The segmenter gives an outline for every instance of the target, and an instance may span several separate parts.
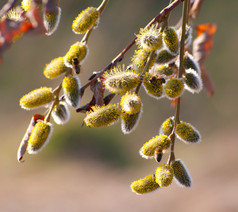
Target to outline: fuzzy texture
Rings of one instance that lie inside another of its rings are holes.
[[[94,106],[92,107],[92,111],[87,113],[87,115],[84,119],[84,122],[87,126],[92,127],[102,127],[111,125],[117,121],[120,116],[121,112],[121,111],[118,105],[116,104],[107,104],[109,105],[99,106]]]
[[[54,97],[54,95],[51,88],[46,87],[42,87],[38,89],[36,89],[23,96],[20,100],[20,106],[24,109],[33,109],[37,108],[41,106],[44,106],[52,101]]]
[[[143,85],[147,93],[148,94],[154,98],[159,99],[162,97],[163,97],[163,85],[161,79],[158,78],[158,75],[157,75],[150,73],[147,72],[144,77],[143,80]]]
[[[165,120],[161,126],[160,131],[159,129],[159,134],[164,134],[168,136],[172,133],[174,125],[174,117],[169,117],[169,118]]]
[[[51,115],[52,115],[53,120],[54,118],[55,123],[61,125],[65,124],[69,121],[70,117],[70,113],[67,105],[65,102],[60,102],[59,104],[55,105]]]
[[[157,51],[157,56],[155,62],[159,64],[166,64],[172,62],[176,59],[177,55],[174,55],[170,53],[167,49],[163,48]]]
[[[138,74],[132,70],[129,70],[125,71],[120,67],[119,66],[117,67],[112,69],[111,71],[104,73],[103,77],[105,78],[104,85],[105,85],[105,89],[109,91],[110,93],[123,94],[131,90],[136,87],[139,83],[140,81]]]
[[[174,173],[174,178],[178,184],[179,185],[183,187],[191,187],[192,185],[192,179],[184,163],[179,159],[175,160],[172,164],[172,166]]]
[[[53,129],[52,123],[39,121],[34,127],[32,130],[32,132],[28,141],[27,152],[30,154],[35,154],[42,150],[46,145],[48,143],[52,133]]]
[[[171,27],[167,27],[163,32],[163,34],[162,38],[164,46],[168,51],[169,52],[173,55],[177,55],[178,54],[179,46],[179,41],[177,33],[175,29]]]
[[[175,99],[179,97],[183,94],[184,88],[184,84],[182,80],[181,79],[173,78],[174,79],[169,79],[164,86],[164,92],[167,98],[168,97],[170,99]]]
[[[65,76],[62,82],[62,86],[64,93],[66,101],[66,103],[70,105],[72,107],[77,108],[79,106],[81,98],[80,91],[81,86],[80,81],[78,76]]]
[[[58,6],[56,10],[58,12],[54,13],[48,13],[45,11],[44,10],[43,19],[43,23],[45,27],[46,31],[45,35],[46,34],[48,36],[52,35],[57,29],[60,22],[61,12],[61,8],[59,7]]]
[[[155,174],[155,179],[156,183],[158,183],[160,187],[165,187],[169,186],[172,182],[174,173],[172,167],[170,165],[166,164],[162,164],[161,166],[156,169]]]
[[[159,65],[155,66],[154,70],[153,68],[153,73],[161,75],[166,75],[164,76],[168,77],[172,75],[176,72],[176,68],[175,70],[174,66],[170,66],[166,64],[167,65]]]
[[[74,43],[76,44],[71,45],[70,49],[69,50],[66,54],[64,58],[64,62],[66,66],[71,68],[73,67],[72,64],[72,60],[75,58],[77,58],[81,65],[86,58],[88,53],[88,48],[86,44],[83,44],[79,42]]]
[[[200,141],[201,139],[200,133],[190,124],[185,122],[179,122],[181,123],[177,124],[175,131],[177,137],[181,140],[186,143],[196,143]]]
[[[143,145],[139,152],[142,157],[147,159],[152,158],[153,158],[155,150],[155,149],[159,147],[162,150],[167,150],[165,149],[169,148],[171,141],[169,137],[163,134],[162,134],[154,137],[147,142]]]
[[[43,72],[46,78],[53,79],[59,76],[67,71],[68,67],[66,65],[65,67],[64,61],[64,57],[59,57],[54,59],[48,64],[47,64],[44,70],[44,72]]]
[[[21,3],[21,7],[22,7],[24,11],[30,11],[32,9],[33,5],[33,1],[31,0],[22,0]]]
[[[155,179],[154,175],[150,174],[152,175],[149,175],[144,178],[138,180],[131,183],[131,190],[137,194],[139,195],[142,194],[150,192],[155,190],[160,187],[159,186],[155,181]]]
[[[135,93],[129,93],[127,92],[126,94],[121,97],[120,105],[122,110],[128,114],[134,114],[139,112],[141,108],[142,104],[141,98]]]
[[[186,68],[185,73],[183,76],[184,81],[185,85],[185,89],[192,93],[199,93],[202,89],[202,80],[200,76],[195,70],[191,69],[187,69]]]
[[[95,25],[98,20],[100,16],[99,11],[98,13],[97,8],[92,7],[88,7],[88,8],[84,10],[77,16],[73,22],[72,27],[73,32],[77,33],[75,34],[80,34],[85,32],[91,29]]]
[[[201,76],[201,73],[200,68],[198,64],[194,59],[192,55],[187,52],[185,52],[184,59],[184,68],[187,69],[192,69],[196,71],[199,76]]]

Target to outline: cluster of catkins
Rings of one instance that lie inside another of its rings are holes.
[[[38,108],[43,106],[47,108],[47,114],[44,116],[39,114],[35,114],[32,119],[19,147],[17,156],[19,161],[21,161],[26,151],[30,154],[35,154],[42,150],[48,142],[51,136],[53,129],[52,123],[50,121],[51,116],[56,124],[64,124],[68,122],[70,115],[69,106],[75,108],[79,107],[81,98],[81,92],[80,94],[81,84],[78,75],[80,70],[80,66],[86,58],[88,51],[87,41],[82,42],[75,42],[64,56],[55,58],[48,64],[46,66],[43,72],[46,78],[50,79],[54,79],[59,77],[63,77],[62,83],[55,89],[48,87],[41,87],[30,92],[23,96],[20,100],[20,106],[24,109],[29,110]],[[94,28],[99,21],[100,13],[98,9],[93,7],[89,7],[81,12],[74,20],[72,26],[72,30],[77,34],[82,34]],[[22,8],[25,10],[30,10],[32,1],[28,1],[22,0]],[[64,91],[60,97],[60,91]],[[43,20],[48,20],[51,16],[47,17],[49,18]],[[59,14],[60,10],[58,10]]]

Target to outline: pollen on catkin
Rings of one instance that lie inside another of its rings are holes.
[[[71,68],[73,67],[72,64],[72,60],[75,58],[77,58],[81,65],[86,58],[88,53],[88,49],[87,45],[80,42],[76,42],[75,44],[71,45],[71,46],[69,50],[66,54],[64,58],[64,61],[66,66]]]
[[[61,12],[61,8],[59,7],[58,6],[55,13],[47,13],[47,11],[44,11],[43,18],[43,23],[46,30],[46,33],[44,33],[48,36],[52,35],[57,29],[60,22]]]
[[[141,28],[139,34],[135,35],[137,36],[136,43],[139,47],[140,48],[145,49],[151,51],[157,50],[158,48],[162,46],[162,34],[160,31],[160,29],[155,28],[157,27],[151,26],[153,27]]]
[[[179,122],[181,123],[177,124],[175,131],[177,137],[184,142],[189,144],[190,143],[196,143],[200,141],[201,139],[200,133],[196,130],[197,129],[190,124],[185,122]]]
[[[187,52],[185,52],[184,59],[184,68],[187,69],[191,69],[195,70],[198,74],[200,77],[201,73],[200,68],[197,62],[196,62],[191,54]]]
[[[155,62],[159,64],[165,64],[170,63],[174,61],[176,59],[177,55],[174,55],[170,53],[167,49],[163,48],[161,49],[156,52],[157,54],[157,56]]]
[[[52,133],[53,129],[53,127],[51,123],[42,121],[39,121],[34,127],[32,130],[32,132],[28,141],[27,152],[30,154],[35,154],[42,150],[46,145],[48,143]]]
[[[105,73],[104,73],[103,77],[105,78],[104,85],[105,85],[105,89],[109,91],[110,93],[123,94],[131,90],[137,86],[139,84],[140,80],[139,76],[135,71],[131,70],[124,71],[122,67],[121,69],[121,66],[117,66],[119,67],[115,67],[111,70]]]
[[[140,96],[139,96],[135,93],[129,93],[127,92],[126,94],[121,97],[120,106],[121,104],[121,109],[125,112],[129,114],[134,114],[139,112],[141,108],[142,104],[142,102]]]
[[[177,184],[183,187],[191,187],[192,185],[192,179],[189,172],[188,171],[185,165],[180,159],[176,159],[172,164],[172,166],[174,173],[174,179],[176,180]]]
[[[92,111],[88,112],[86,117],[84,119],[84,123],[89,127],[102,127],[111,125],[117,121],[120,116],[121,112],[121,111],[118,105],[117,104],[113,104],[109,103],[111,104],[100,106],[94,106],[92,107]]]
[[[170,99],[175,99],[179,97],[183,94],[184,88],[184,84],[182,80],[181,79],[173,78],[174,79],[170,79],[165,83],[164,88],[164,92],[166,97]]]
[[[64,61],[64,57],[59,57],[54,59],[48,64],[47,64],[44,70],[44,72],[43,72],[46,78],[53,79],[59,76],[64,73],[69,69],[67,68],[69,67],[65,66]]]
[[[24,11],[30,11],[32,8],[34,3],[33,0],[22,0],[21,3],[21,7],[22,7]]]
[[[142,157],[148,159],[149,159],[153,158],[155,150],[155,149],[159,147],[162,150],[167,150],[165,149],[169,148],[171,141],[169,137],[166,135],[162,134],[154,137],[147,142],[143,145],[139,152]]]
[[[178,53],[179,47],[179,41],[178,36],[176,30],[172,27],[168,27],[163,31],[163,35],[162,38],[164,46],[170,53],[170,54],[175,55],[179,54]]]
[[[24,109],[28,109],[26,110],[32,109],[39,108],[37,107],[43,106],[49,103],[53,100],[54,96],[54,95],[51,88],[46,87],[42,87],[38,89],[36,89],[23,96],[20,100],[20,106]]]
[[[158,183],[160,187],[164,187],[169,186],[172,182],[174,173],[173,169],[170,165],[166,164],[162,164],[161,166],[156,169],[155,174],[155,179],[156,183]]]
[[[58,103],[60,104],[55,105],[51,114],[53,119],[54,119],[55,123],[61,125],[65,124],[69,121],[70,117],[70,113],[68,107],[66,103],[61,101],[61,102]]]
[[[199,74],[194,70],[190,68],[191,69],[186,69],[184,74],[183,77],[185,85],[185,89],[191,92],[192,93],[199,93],[202,89],[202,80]]]
[[[75,19],[72,24],[72,29],[74,33],[79,34],[86,32],[86,31],[91,29],[96,23],[97,22],[98,22],[100,15],[99,10],[98,12],[97,8],[92,7],[88,7],[88,8],[82,11]]]
[[[144,77],[143,80],[143,86],[148,95],[149,95],[154,98],[159,99],[162,97],[163,97],[163,79],[161,79],[158,75],[147,72]]]
[[[164,121],[161,126],[159,132],[159,134],[164,134],[168,136],[172,133],[174,126],[174,117],[170,117]]]
[[[70,105],[72,107],[77,108],[79,106],[81,98],[80,92],[81,86],[80,80],[78,76],[74,76],[68,75],[70,76],[65,76],[62,82],[62,87],[64,92],[66,103]]]
[[[132,191],[139,195],[142,194],[150,192],[155,190],[160,187],[159,186],[155,181],[155,176],[151,174],[152,175],[149,175],[143,178],[138,180],[131,183],[131,187],[130,185]]]

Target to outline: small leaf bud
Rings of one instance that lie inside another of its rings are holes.
[[[66,103],[61,101],[59,104],[55,105],[53,109],[52,114],[51,114],[56,124],[62,125],[68,122],[70,118],[70,113],[68,107]]]
[[[160,187],[165,187],[169,186],[172,182],[174,173],[172,167],[170,165],[166,164],[162,164],[161,166],[156,169],[155,174],[155,179],[156,183],[158,183]]]
[[[129,114],[134,114],[139,112],[141,108],[142,104],[141,99],[136,93],[129,93],[127,92],[126,94],[121,97],[120,106],[121,104],[121,109],[125,112]]]
[[[142,194],[150,192],[155,190],[160,187],[159,186],[155,181],[155,179],[154,175],[150,174],[152,175],[149,175],[144,178],[138,180],[131,183],[131,190],[137,194],[139,195]]]
[[[177,137],[184,142],[189,144],[190,143],[196,143],[200,141],[201,139],[200,133],[196,130],[197,129],[190,124],[185,122],[179,122],[181,123],[177,124],[175,132]]]
[[[43,21],[46,31],[46,33],[44,33],[48,36],[52,35],[57,29],[60,21],[61,13],[61,8],[59,7],[58,6],[54,13],[48,13],[46,9],[44,12],[43,17]]]
[[[202,89],[202,80],[200,76],[195,70],[191,69],[186,69],[184,74],[183,77],[185,85],[185,89],[191,92],[192,93],[199,93]]]
[[[118,105],[116,104],[107,104],[109,105],[99,106],[94,106],[92,107],[92,111],[88,112],[86,117],[84,118],[84,122],[87,126],[92,127],[98,127],[109,126],[115,123],[118,119],[120,117],[121,111]]]
[[[98,12],[97,8],[92,7],[88,7],[88,8],[84,10],[77,16],[73,22],[72,27],[73,32],[77,34],[80,34],[86,32],[86,31],[91,29],[95,25],[98,20],[100,16],[99,11]]]
[[[137,126],[139,122],[142,112],[142,107],[139,112],[132,114],[130,114],[126,112],[122,111],[121,116],[121,129],[124,134],[128,134],[132,132]]]
[[[42,87],[38,89],[36,89],[23,96],[20,100],[20,106],[24,109],[28,109],[26,110],[32,109],[39,108],[37,107],[43,106],[49,103],[53,100],[54,96],[54,95],[51,88],[46,87]]]
[[[164,47],[171,53],[169,54],[176,55],[178,54],[179,45],[179,41],[178,36],[176,30],[172,27],[167,27],[163,32],[163,41]]]
[[[157,51],[157,56],[155,62],[159,64],[165,64],[170,63],[174,61],[176,59],[177,55],[174,55],[170,53],[167,49],[163,48]]]
[[[172,133],[174,125],[174,117],[169,117],[169,118],[165,120],[161,126],[160,131],[159,129],[159,134],[164,134],[168,136]]]
[[[173,78],[174,79],[169,79],[164,86],[164,92],[167,98],[171,99],[175,99],[179,97],[183,94],[184,88],[184,84],[182,80],[181,79]]]

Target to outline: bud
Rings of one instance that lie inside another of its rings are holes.
[[[51,114],[56,124],[62,125],[68,122],[70,118],[70,113],[68,107],[66,103],[61,101],[61,102],[58,103],[60,104],[55,105]]]
[[[77,34],[80,34],[86,32],[86,31],[91,29],[98,21],[100,16],[99,11],[98,12],[97,8],[92,7],[88,7],[88,8],[84,10],[77,16],[73,22],[72,27],[73,32]]]
[[[160,187],[165,187],[171,184],[172,182],[174,173],[172,167],[170,165],[166,164],[162,164],[161,166],[156,169],[155,174],[155,178],[156,184],[157,182]]]
[[[184,59],[184,68],[187,69],[191,69],[195,70],[198,74],[200,77],[201,73],[200,68],[198,64],[194,59],[192,55],[187,52],[185,52]]]
[[[160,187],[159,186],[155,181],[155,179],[154,175],[150,174],[152,175],[149,175],[144,178],[138,180],[131,183],[131,190],[137,194],[139,195],[142,194],[150,192],[155,190]]]
[[[176,59],[177,55],[174,55],[170,53],[167,49],[163,48],[157,51],[157,56],[155,62],[159,64],[163,64],[170,63],[174,61]]]
[[[33,109],[34,109],[38,107],[43,106],[49,103],[54,99],[54,95],[51,88],[44,87],[40,87],[42,88],[36,89],[23,96],[20,100],[20,106],[24,109],[28,109],[26,110]]]
[[[139,152],[142,157],[147,159],[152,158],[153,158],[155,150],[158,146],[161,150],[167,150],[165,149],[169,148],[171,141],[169,137],[163,134],[162,134],[154,137],[147,142],[143,145]]]
[[[61,13],[61,8],[59,7],[57,7],[55,11],[56,12],[51,13],[47,12],[47,10],[44,11],[43,17],[43,21],[46,31],[45,35],[46,34],[48,36],[52,35],[57,29],[60,21]]]
[[[154,70],[153,68],[153,73],[161,75],[166,75],[164,76],[168,77],[172,75],[175,74],[176,70],[175,66],[171,66],[167,64],[165,65],[159,65],[155,66]]]
[[[184,142],[189,144],[190,143],[196,143],[200,141],[201,139],[200,133],[196,130],[197,129],[190,124],[185,122],[179,122],[181,123],[177,124],[175,132],[177,137]]]
[[[53,79],[59,76],[67,71],[68,67],[66,65],[65,67],[64,61],[64,57],[59,57],[54,59],[48,64],[47,64],[44,70],[44,72],[43,72],[46,78]]]
[[[139,47],[145,49],[149,51],[154,51],[158,49],[158,48],[162,46],[162,34],[160,31],[160,29],[155,28],[157,27],[152,26],[152,27],[141,28],[140,31],[140,32],[137,36],[136,43]]]
[[[143,80],[143,85],[147,93],[148,94],[153,97],[157,99],[163,97],[163,86],[164,78],[162,78],[155,74],[149,73],[147,72],[144,77]]]
[[[114,68],[109,72],[104,73],[103,77],[105,77],[104,86],[105,84],[105,89],[106,89],[111,93],[122,94],[127,92],[131,90],[136,87],[139,83],[140,82],[139,75],[132,70],[129,70],[125,71],[119,66]]]
[[[121,129],[124,134],[128,134],[132,132],[137,126],[139,122],[142,112],[142,107],[139,112],[132,114],[130,114],[126,112],[122,111],[121,116]]]
[[[66,101],[66,103],[70,105],[72,107],[77,108],[79,106],[81,98],[80,90],[81,86],[80,80],[78,76],[65,76],[62,83],[62,86],[64,93]]]
[[[177,33],[175,29],[171,27],[167,27],[163,32],[163,42],[164,46],[168,51],[169,52],[173,55],[177,55],[178,54],[179,46],[179,41]]]
[[[92,111],[87,113],[87,115],[84,119],[84,122],[87,126],[92,127],[98,127],[109,126],[113,124],[117,121],[120,116],[121,112],[119,106],[116,104],[107,104],[109,105],[99,106],[94,106],[92,107]]]
[[[186,68],[185,73],[183,76],[184,81],[185,85],[185,89],[191,92],[192,93],[199,93],[202,89],[202,80],[201,78],[195,70],[191,69],[187,69]]]
[[[171,99],[175,99],[179,97],[183,94],[184,88],[184,84],[182,80],[181,79],[173,78],[174,79],[169,79],[164,86],[164,92],[167,97],[167,98]]]
[[[121,97],[120,106],[121,104],[121,109],[125,112],[129,114],[133,114],[138,113],[141,109],[142,104],[141,99],[136,93],[128,93],[128,92],[123,96]]]
[[[32,132],[28,141],[28,143],[27,150],[29,154],[35,154],[41,151],[46,145],[49,141],[50,138],[52,134],[53,128],[52,124],[48,122],[38,121],[32,130]]]
[[[174,117],[169,117],[171,118],[166,119],[161,126],[160,131],[159,129],[159,134],[164,134],[168,136],[172,133],[174,125]]]
[[[67,67],[73,68],[72,63],[72,62],[74,58],[77,58],[80,63],[82,64],[85,59],[86,59],[88,52],[88,48],[86,44],[83,44],[79,42],[74,43],[76,44],[71,45],[71,46],[69,50],[66,54],[64,58],[64,62]]]
[[[183,187],[191,187],[192,185],[192,180],[190,175],[184,163],[179,159],[175,160],[172,164],[172,166],[174,173],[174,177],[176,181],[178,184],[179,185]]]

